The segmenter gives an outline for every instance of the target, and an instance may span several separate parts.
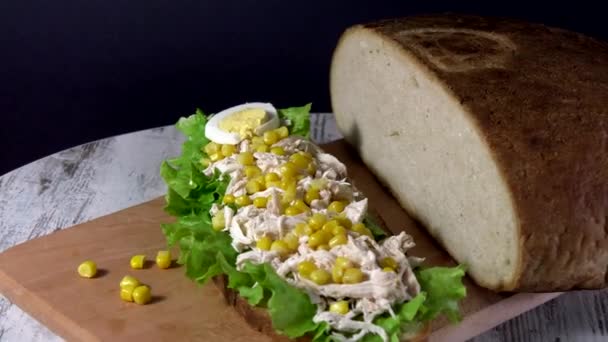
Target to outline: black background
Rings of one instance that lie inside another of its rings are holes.
[[[331,55],[340,34],[348,25],[383,18],[445,11],[514,17],[579,31],[603,39],[608,38],[608,28],[604,19],[606,12],[600,5],[589,6],[582,3],[494,2],[380,1],[223,1],[127,0],[32,1],[0,0],[0,175],[24,164],[57,151],[95,139],[173,123],[181,116],[190,114],[197,106],[210,113],[247,101],[269,101],[280,107],[313,102],[313,111],[329,111],[328,74]]]

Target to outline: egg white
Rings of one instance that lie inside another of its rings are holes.
[[[219,144],[229,144],[234,145],[239,143],[244,139],[238,133],[228,132],[223,130],[219,127],[219,123],[225,118],[231,115],[246,109],[257,108],[263,109],[266,113],[268,120],[254,129],[254,134],[261,135],[267,131],[278,128],[280,124],[280,122],[276,108],[270,103],[253,102],[243,104],[226,109],[212,116],[209,120],[205,127],[205,136],[212,141]]]

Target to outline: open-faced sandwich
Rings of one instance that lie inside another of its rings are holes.
[[[461,281],[465,273],[463,267],[425,267],[423,259],[407,254],[415,243],[406,231],[389,237],[368,211],[368,199],[351,182],[345,165],[309,140],[309,105],[277,110],[269,103],[246,103],[207,117],[201,112],[179,120],[177,127],[186,137],[180,156],[162,163],[161,174],[168,186],[166,211],[177,218],[176,222],[162,225],[169,245],[178,245],[181,252],[178,262],[185,265],[187,276],[200,284],[213,280],[223,288],[223,293],[253,327],[275,337],[319,341],[399,341],[415,339],[427,333],[430,322],[442,313],[453,321],[459,320],[458,301],[465,296],[465,288]]]

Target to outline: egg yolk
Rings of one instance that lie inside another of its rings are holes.
[[[239,111],[222,119],[219,123],[219,128],[227,132],[234,133],[238,133],[243,138],[250,138],[254,135],[254,130],[266,121],[266,111],[260,108],[252,108]]]

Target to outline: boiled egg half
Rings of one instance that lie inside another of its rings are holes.
[[[243,140],[257,135],[261,135],[265,132],[279,127],[280,121],[275,107],[268,103],[253,102],[255,103],[247,103],[229,108],[222,111],[211,117],[205,127],[205,136],[210,140],[219,144],[238,144]]]

